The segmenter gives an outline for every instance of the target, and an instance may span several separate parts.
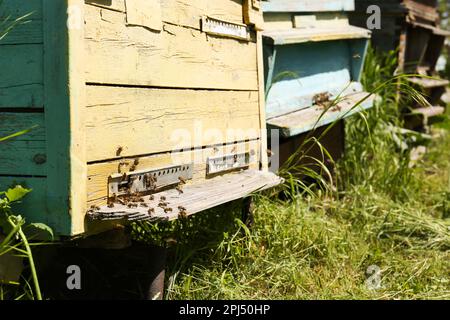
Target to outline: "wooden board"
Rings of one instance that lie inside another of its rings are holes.
[[[29,22],[22,24],[18,25],[11,30],[1,41],[0,39],[0,45],[9,44],[42,44],[43,40],[42,27],[42,20],[26,20]]]
[[[354,0],[304,0],[300,1],[296,0],[269,0],[265,1],[262,1],[262,7],[264,12],[314,12],[329,11],[327,12],[336,11],[353,11],[355,8]]]
[[[259,140],[254,140],[245,143],[241,143],[224,146],[219,146],[182,152],[166,153],[152,156],[138,157],[139,163],[135,170],[143,170],[151,168],[159,168],[176,164],[186,164],[194,162],[194,173],[193,182],[204,180],[206,173],[206,158],[222,154],[246,152],[251,152],[252,149],[255,153],[255,159],[259,159],[259,154],[261,146]],[[123,164],[120,168],[120,173],[129,172],[135,158],[131,158],[88,165],[88,197],[89,205],[93,204],[106,203],[108,178],[111,174],[119,173],[119,163]],[[259,167],[259,163],[255,162],[251,164],[251,168],[256,169]]]
[[[354,114],[363,111],[372,107],[374,100],[374,96],[364,92],[361,92],[346,96],[336,104],[327,110],[323,107],[315,106],[268,120],[268,128],[280,129],[281,135],[284,137],[292,137],[315,129],[334,122],[341,120]]]
[[[42,108],[43,104],[43,48],[41,44],[31,44],[29,45],[4,45],[0,46],[0,69],[2,73],[0,79],[0,107],[15,108],[25,107]]]
[[[6,20],[6,25],[10,25],[14,20],[22,17],[27,16],[8,33],[6,37],[0,40],[0,45],[5,44],[23,44],[42,43],[42,0],[28,0],[24,1],[10,0],[0,1],[0,21],[4,22]]]
[[[207,0],[161,0],[162,21],[167,23],[196,29],[200,30],[200,20],[202,16],[207,16],[232,22],[239,23],[243,23],[243,19],[242,0],[217,0],[213,1]],[[115,11],[122,12],[126,12],[125,0],[84,0],[87,4],[109,9]]]
[[[94,6],[86,6],[85,18],[86,22],[86,79],[87,83],[193,88],[248,90],[258,90],[256,54],[257,50],[255,42],[244,42],[232,39],[209,36],[199,31],[172,25],[164,24],[164,32],[156,32],[140,27],[127,27],[125,21],[126,17],[124,13],[99,8]]]
[[[139,206],[136,208],[131,208],[118,204],[113,209],[105,206],[90,213],[89,217],[93,219],[108,220],[119,220],[123,218],[131,220],[174,220],[179,218],[180,206],[185,208],[186,216],[194,214],[228,202],[248,196],[254,192],[261,191],[275,186],[281,183],[281,179],[272,173],[253,170],[247,170],[241,172],[217,177],[192,186],[186,186],[182,194],[175,190],[164,191],[155,195],[154,200],[144,197],[145,202],[148,207]],[[167,199],[168,207],[172,209],[171,211],[166,213],[162,208],[158,207],[159,200],[163,196]],[[149,216],[148,208],[153,208],[155,212]]]
[[[342,25],[321,27],[304,29],[299,29],[275,30],[264,32],[264,36],[266,40],[275,45],[283,45],[296,44],[310,42],[331,41],[353,39],[370,38],[370,31],[366,29],[343,24]]]
[[[89,162],[94,161],[117,158],[116,152],[119,146],[124,147],[120,156],[130,156],[148,154],[186,148],[197,147],[258,138],[261,133],[260,128],[259,101],[258,92],[246,92],[159,89],[87,86],[86,132],[87,136],[87,153]],[[232,135],[233,131],[239,135]],[[229,133],[230,138],[226,140]]]
[[[85,84],[84,77],[85,54],[84,49],[84,28],[68,28],[68,8],[77,8],[81,10],[80,14],[83,16],[84,0],[44,0],[44,7],[44,72],[45,108],[47,155],[49,165],[47,172],[47,193],[48,209],[53,221],[53,225],[57,225],[56,233],[60,235],[73,236],[84,232],[84,218],[86,210],[86,187],[87,179],[84,116],[84,108],[85,104],[84,95]]]
[[[14,0],[2,0],[2,3],[0,5],[0,18],[11,16],[13,18],[21,17],[33,11],[33,19],[42,19],[42,0],[20,0],[22,1]]]
[[[44,115],[41,113],[0,113],[0,137],[4,137],[35,126],[39,126],[28,133],[0,143],[0,175],[27,175],[46,176],[46,159],[45,136]]]

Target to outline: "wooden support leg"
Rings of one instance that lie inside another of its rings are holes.
[[[148,260],[146,274],[147,274],[146,279],[147,279],[146,283],[148,284],[147,294],[145,298],[147,300],[162,300],[164,297],[164,293],[165,273],[167,254],[167,249],[163,247],[153,246],[141,246],[141,250],[139,250],[141,253],[146,255]]]

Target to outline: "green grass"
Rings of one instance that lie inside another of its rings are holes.
[[[172,299],[419,299],[450,298],[450,138],[448,134],[434,143],[426,159],[411,170],[411,189],[412,193],[408,197],[396,198],[386,192],[367,187],[363,184],[355,185],[333,197],[325,194],[307,198],[300,197],[288,202],[261,197],[257,199],[254,227],[249,230],[240,220],[239,204],[228,205],[220,212],[214,211],[180,222],[168,233],[172,244],[167,279],[167,298]],[[366,284],[368,266],[377,265],[381,270],[381,288],[377,290],[369,289]]]
[[[166,283],[166,299],[450,299],[450,135],[449,118],[434,129],[442,134],[430,144],[426,157],[411,167],[409,155],[413,144],[398,146],[395,135],[385,128],[401,125],[394,86],[385,86],[379,95],[384,99],[366,114],[353,117],[347,122],[347,146],[345,159],[337,164],[334,188],[322,188],[323,180],[317,187],[311,186],[312,192],[297,193],[291,192],[284,201],[272,196],[256,196],[255,221],[250,230],[241,220],[241,203],[235,203],[170,224],[142,225],[136,229],[141,240],[169,246],[169,258]],[[368,90],[374,89],[391,76],[395,65],[394,54],[380,58],[370,52],[363,81]],[[379,275],[380,287],[375,289],[367,284]],[[380,274],[371,274],[371,266],[380,269]]]

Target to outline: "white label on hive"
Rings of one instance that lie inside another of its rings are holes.
[[[240,154],[232,154],[222,155],[214,157],[209,157],[207,161],[207,173],[208,175],[226,171],[245,168],[249,166],[250,160],[250,153],[242,153]]]
[[[222,36],[246,40],[250,40],[250,34],[248,29],[246,25],[242,24],[233,23],[213,18],[209,17],[202,17],[202,31],[208,34],[212,34]]]

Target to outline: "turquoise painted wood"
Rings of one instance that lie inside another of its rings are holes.
[[[44,34],[44,98],[46,124],[51,124],[46,126],[46,154],[48,163],[47,172],[47,207],[50,221],[56,226],[57,234],[71,235],[72,231],[70,190],[71,182],[70,169],[71,165],[70,148],[71,132],[70,105],[69,52],[69,31],[67,27],[68,14],[67,1],[55,0],[45,0],[43,4]]]
[[[4,137],[29,128],[36,127],[29,132],[1,143],[0,144],[0,174],[5,176],[10,175],[18,176],[22,175],[31,176],[46,176],[46,168],[47,164],[46,157],[46,147],[45,142],[46,138],[44,120],[44,113],[12,113],[8,112],[4,113],[0,112],[0,137]]]
[[[264,5],[265,15],[273,22],[277,15],[272,15],[272,12],[278,12],[291,13],[292,17],[299,14],[316,15],[317,25],[307,28],[284,27],[280,30],[272,29],[265,33],[264,51],[266,86],[266,114],[269,128],[274,128],[273,123],[279,123],[271,120],[315,106],[315,96],[325,93],[331,95],[331,100],[338,96],[343,96],[364,91],[360,82],[370,34],[367,30],[350,26],[343,21],[337,24],[323,22],[330,18],[321,18],[321,14],[339,11],[349,11],[354,10],[354,0],[348,1],[338,1],[330,0],[316,1],[272,0]],[[307,112],[294,115],[299,122],[292,128],[279,127],[284,136],[298,135],[314,128],[310,122],[311,114]],[[335,112],[326,115],[316,126],[322,126],[338,119],[342,116],[347,118],[355,112]],[[274,37],[291,36],[294,32],[299,41],[274,41]],[[371,108],[373,102],[369,101],[363,104],[362,109]],[[310,118],[302,121],[302,116],[308,114]]]
[[[33,19],[42,19],[42,10],[43,0],[2,0],[0,8],[0,18],[11,16],[13,18],[21,17],[27,14],[32,13]]]
[[[1,72],[0,83],[0,108],[43,108],[43,48],[42,44],[34,44],[2,45],[0,42],[0,68]]]
[[[292,0],[268,0],[262,2],[263,11],[266,12],[324,12],[347,11],[353,11],[355,8],[354,0],[312,0],[308,1]]]
[[[58,230],[58,222],[53,219],[48,213],[46,206],[46,201],[43,201],[46,195],[47,185],[46,178],[38,177],[0,177],[0,190],[6,190],[17,185],[20,185],[33,191],[26,195],[21,202],[13,204],[12,209],[14,213],[23,215],[28,223],[44,223],[56,230]]]
[[[313,97],[317,94],[327,92],[333,95],[343,94],[362,91],[362,87],[359,83],[363,66],[368,43],[367,39],[360,39],[356,40],[347,40],[316,42],[273,47],[276,54],[275,60],[267,55],[265,60],[271,60],[271,64],[267,73],[267,89],[266,109],[267,117],[271,118],[304,108],[310,107],[313,103]]]
[[[358,91],[363,90],[357,82],[359,79],[362,63],[352,61],[356,60],[361,61],[365,51],[366,39],[354,42],[339,41],[314,42],[296,45],[280,46],[276,48],[276,57],[272,72],[272,79],[268,78],[272,84],[268,92],[266,102],[266,109],[267,117],[270,118],[311,106],[314,95],[325,92],[337,95],[345,90]],[[355,47],[364,49],[355,58],[352,53]],[[359,41],[362,44],[356,45]]]
[[[0,191],[18,184],[34,190],[20,202],[13,205],[14,212],[25,216],[27,222],[40,222],[48,224],[57,235],[70,235],[70,220],[67,197],[61,185],[66,183],[64,172],[48,165],[48,139],[49,133],[45,123],[53,122],[52,135],[58,137],[49,139],[52,144],[53,153],[61,153],[65,156],[58,158],[67,160],[66,155],[68,135],[64,130],[64,117],[58,118],[58,113],[69,109],[68,104],[59,95],[45,100],[47,105],[44,111],[44,78],[51,79],[46,81],[54,88],[48,90],[45,94],[52,94],[51,90],[60,90],[64,96],[67,82],[64,78],[67,73],[67,46],[65,36],[67,16],[67,2],[62,0],[44,0],[48,8],[45,19],[43,13],[43,0],[2,0],[0,6],[0,19],[15,19],[31,12],[27,24],[19,25],[0,42],[0,138],[28,128],[36,127],[28,133],[0,143]],[[58,208],[46,206],[49,193],[60,200],[55,203]],[[44,47],[44,38],[53,38]],[[62,181],[55,184],[58,176]],[[66,160],[63,166],[68,165]],[[59,80],[61,84],[55,85]]]

